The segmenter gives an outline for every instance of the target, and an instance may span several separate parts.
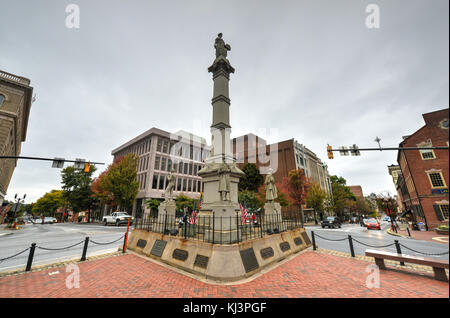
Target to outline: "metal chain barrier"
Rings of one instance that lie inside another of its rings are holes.
[[[62,248],[46,248],[38,246],[36,247],[43,250],[51,250],[49,251],[61,250],[68,249],[81,244],[85,241],[84,240],[80,242],[70,246]]]
[[[332,241],[342,241],[347,240],[347,238],[339,239],[331,239],[325,238],[317,234],[314,235],[325,240]]]
[[[417,251],[407,247],[401,243],[400,244],[400,245],[407,249],[408,250],[409,250],[416,253],[426,255],[440,256],[444,255],[449,254],[449,251],[441,253],[425,253]]]
[[[360,244],[368,247],[377,248],[384,248],[389,247],[395,245],[395,243],[393,243],[388,245],[380,246],[374,246],[367,244],[363,243],[359,241],[354,238],[353,237],[353,241],[354,241]]]
[[[0,263],[6,260],[10,259],[19,255],[29,250],[31,248],[28,248],[14,255],[1,259],[0,258]]]
[[[94,240],[90,240],[91,243],[99,245],[108,245],[116,242],[124,238],[124,235],[115,240],[110,242],[105,243],[95,242]]]

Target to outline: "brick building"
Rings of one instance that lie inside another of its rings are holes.
[[[133,153],[139,156],[137,175],[140,184],[139,191],[137,198],[133,206],[132,215],[138,217],[145,216],[150,213],[149,209],[144,205],[145,201],[153,198],[162,199],[167,185],[167,177],[172,166],[175,170],[176,182],[176,186],[173,193],[174,197],[182,193],[187,196],[198,199],[203,188],[201,177],[198,176],[198,172],[204,165],[204,161],[210,154],[211,148],[206,143],[205,139],[184,131],[180,131],[174,134],[157,128],[152,128],[122,145],[112,151],[114,159],[128,154]]]
[[[399,150],[397,158],[401,171],[397,181],[402,202],[405,208],[412,211],[417,220],[425,223],[430,231],[441,223],[448,222],[449,216],[449,196],[448,192],[449,176],[449,153],[448,149],[443,150],[439,149],[431,150]],[[425,125],[414,133],[404,138],[398,147],[424,147],[449,146],[449,108],[423,114]]]
[[[304,169],[307,176],[310,182],[317,182],[325,192],[331,193],[331,184],[328,173],[327,166],[319,159],[315,153],[293,139],[291,139],[268,145],[265,140],[253,134],[249,134],[232,139],[233,155],[235,156],[238,167],[242,169],[245,164],[249,163],[253,163],[257,165],[263,175],[267,174],[269,167],[273,169],[273,175],[276,182],[282,182],[283,178],[288,176],[289,171],[300,168]]]
[[[25,141],[26,137],[29,115],[32,102],[32,97],[33,89],[30,85],[30,80],[19,76],[4,72],[0,70],[0,156],[20,156],[21,148],[21,143]],[[6,194],[7,190],[15,168],[17,164],[17,159],[0,159],[0,206]]]
[[[359,185],[352,185],[354,186],[349,186],[351,192],[357,197],[365,198],[364,197],[362,187]]]

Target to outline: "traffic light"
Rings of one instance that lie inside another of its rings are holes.
[[[328,158],[331,159],[335,158],[334,157],[332,149],[332,146],[328,145],[327,146]]]
[[[90,164],[87,162],[86,161],[84,168],[84,172],[87,173],[90,171]]]

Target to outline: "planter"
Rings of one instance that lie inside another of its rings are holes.
[[[447,235],[447,236],[449,235],[449,231],[447,230],[441,230],[436,228],[435,231],[437,234],[442,235]]]

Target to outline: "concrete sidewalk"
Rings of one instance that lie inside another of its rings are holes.
[[[429,272],[419,272],[407,268],[400,271],[388,265],[392,270],[380,270],[380,288],[369,288],[367,284],[373,262],[359,259],[355,259],[338,254],[325,251],[315,252],[310,249],[280,263],[275,267],[255,277],[236,283],[221,284],[200,279],[153,260],[134,254],[126,254],[78,263],[80,276],[78,288],[68,288],[65,284],[72,272],[66,272],[65,266],[51,268],[33,272],[13,275],[0,278],[0,297],[13,298],[17,297],[58,298],[80,297],[85,298],[106,298],[110,297],[129,298],[133,297],[146,298],[160,297],[165,298],[229,298],[252,298],[256,297],[271,298],[300,297],[323,298],[426,298],[449,298],[449,283],[434,280]]]

